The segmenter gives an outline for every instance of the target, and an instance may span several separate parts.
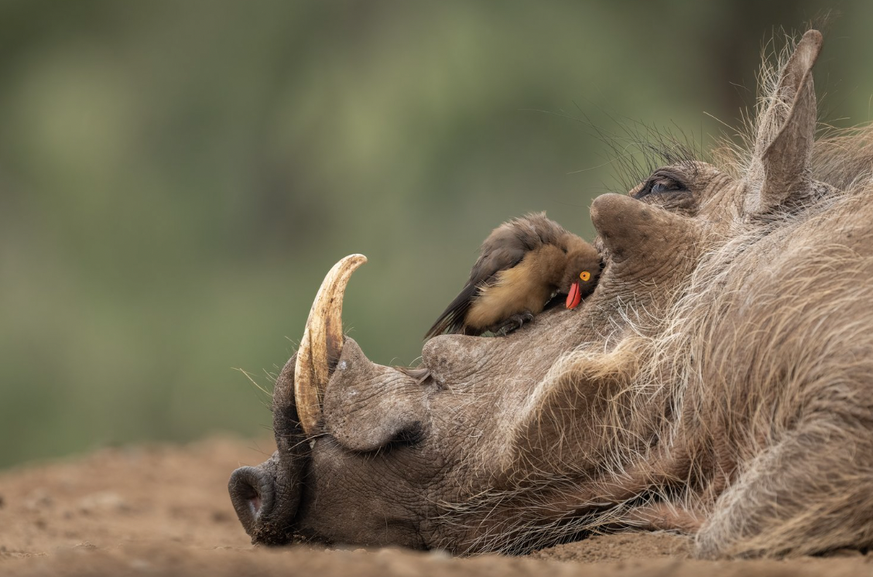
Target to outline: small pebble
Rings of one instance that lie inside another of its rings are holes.
[[[118,494],[114,492],[100,492],[90,494],[79,500],[78,507],[80,513],[88,514],[97,512],[120,511],[129,511],[130,507],[126,501]]]
[[[47,508],[53,506],[53,499],[44,489],[37,489],[29,494],[24,500],[24,504],[27,509],[34,510],[38,510]]]
[[[216,510],[212,512],[212,520],[219,523],[228,522],[233,520],[233,517],[226,511],[220,510]]]

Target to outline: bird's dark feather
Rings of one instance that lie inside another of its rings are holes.
[[[519,264],[527,253],[545,244],[554,243],[557,237],[556,229],[565,232],[553,222],[547,219],[544,213],[537,213],[514,219],[502,225],[493,231],[482,245],[482,253],[473,267],[469,282],[478,287],[490,282],[499,271],[512,268]]]
[[[448,332],[455,333],[460,331],[464,325],[465,318],[471,306],[474,297],[478,292],[478,286],[468,282],[457,296],[448,306],[425,335],[425,339]]]

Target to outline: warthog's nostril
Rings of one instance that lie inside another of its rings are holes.
[[[233,505],[237,514],[247,533],[253,536],[264,517],[269,515],[273,507],[274,495],[274,488],[272,476],[254,467],[243,467],[233,471],[228,484],[228,488]]]
[[[238,495],[241,501],[246,502],[249,507],[249,511],[253,518],[256,518],[261,509],[262,503],[259,492],[257,487],[253,486],[243,479],[241,483],[238,486]]]

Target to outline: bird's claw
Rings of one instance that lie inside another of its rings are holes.
[[[501,336],[505,336],[512,332],[521,328],[524,324],[533,320],[534,316],[530,311],[525,311],[513,315],[491,328],[490,331],[496,335]]]

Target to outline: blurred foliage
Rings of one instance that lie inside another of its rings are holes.
[[[481,241],[499,222],[542,209],[569,229],[592,238],[587,206],[595,195],[618,188],[609,135],[620,137],[637,122],[665,127],[704,149],[724,127],[709,115],[734,125],[741,106],[753,104],[758,56],[767,37],[806,28],[806,21],[821,15],[817,2],[737,0],[618,3],[569,2],[369,2],[0,0],[0,465],[144,439],[189,439],[218,429],[261,435],[271,425],[266,396],[233,367],[242,367],[264,389],[294,349],[321,277],[340,256],[362,251],[371,261],[355,275],[346,299],[345,325],[374,361],[409,365],[420,352],[421,336],[463,284]],[[816,77],[826,117],[850,125],[870,119],[873,3],[838,1]]]

